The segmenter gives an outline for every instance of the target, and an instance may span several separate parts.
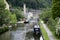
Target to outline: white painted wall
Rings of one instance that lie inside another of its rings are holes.
[[[28,20],[32,18],[30,17],[33,17],[33,13],[31,12],[29,12],[27,18]]]

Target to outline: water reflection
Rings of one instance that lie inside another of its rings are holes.
[[[0,35],[0,40],[39,40],[39,38],[34,38],[33,35],[33,31],[31,30],[32,31],[27,31],[31,29],[32,28],[29,28],[33,26],[29,24],[21,24],[23,25],[19,25],[18,27],[15,27],[17,28],[11,31],[5,32],[4,34]]]
[[[32,37],[33,33],[31,32],[26,33],[30,28],[31,30],[30,25],[31,24],[20,24],[16,27],[15,28],[15,29],[11,31],[9,31],[1,35],[0,36],[0,40],[25,40],[26,39],[27,40],[32,38],[33,36]]]
[[[36,36],[35,37],[34,39],[33,31],[28,31],[30,32],[27,32],[25,37],[27,38],[24,40],[40,40],[40,38]]]
[[[9,30],[8,32],[3,33],[5,34],[0,35],[0,40],[10,40],[11,39]]]
[[[25,35],[24,28],[25,25],[23,24],[19,24],[18,26],[14,28],[14,30],[6,32],[1,35],[0,36],[0,40],[24,40]]]
[[[24,40],[32,40],[33,38],[33,31],[30,31],[26,33],[26,39]]]

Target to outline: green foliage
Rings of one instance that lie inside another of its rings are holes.
[[[3,24],[8,24],[9,22],[9,16],[10,12],[9,11],[4,9],[5,10],[1,10],[0,13],[0,26]]]
[[[60,17],[60,0],[53,0],[52,12],[52,15],[55,20],[56,17]]]
[[[50,29],[50,30],[55,32],[56,28],[57,27],[55,27],[57,22],[52,18],[49,18],[48,22],[47,23],[47,24]]]
[[[40,15],[41,19],[43,19],[46,24],[47,24],[50,29],[50,30],[55,32],[56,28],[55,25],[56,27],[57,21],[52,18],[52,13],[51,9],[47,9],[41,12],[43,13]]]
[[[55,33],[56,31],[58,36],[59,34],[59,30],[60,30],[58,26],[60,26],[60,24],[57,24],[58,21],[60,16],[60,0],[53,0],[52,11],[52,16],[55,21],[56,19],[55,23],[56,22],[55,28],[56,26]],[[57,36],[55,35],[59,40],[60,40]],[[54,32],[53,30],[52,32]],[[57,17],[58,17],[58,18],[57,19]]]
[[[57,22],[52,18],[52,13],[51,9],[44,9],[46,10],[42,11],[42,15],[41,13],[40,18],[44,20],[44,21],[48,26],[50,29],[50,30],[55,32],[56,29],[55,26]]]
[[[18,21],[23,18],[24,18],[23,13],[24,12],[19,9],[17,9],[15,8],[14,12],[12,12],[16,14],[16,17]]]
[[[9,30],[9,27],[3,27],[5,28],[0,28],[0,34],[1,34]]]
[[[57,26],[56,31],[56,33],[59,37],[60,35],[60,26],[59,24],[59,28],[57,24],[56,28]]]
[[[51,7],[52,3],[52,0],[7,0],[9,4],[13,5],[11,6],[19,7],[23,7],[23,4],[26,3],[27,7],[30,8],[36,9],[43,8]]]
[[[0,0],[0,26],[2,26],[4,24],[8,24],[9,22],[9,16],[10,12],[9,11],[5,9],[5,5],[4,0]]]
[[[0,0],[0,9],[4,9],[5,7],[5,5],[4,0]]]
[[[52,17],[51,9],[47,9],[46,11],[46,9],[42,11],[42,14],[40,14],[40,18],[44,20],[46,23],[48,21],[50,17]]]
[[[2,26],[4,24],[9,24],[11,21],[12,23],[16,22],[16,15],[15,14],[11,14],[10,11],[9,11],[5,9],[5,5],[4,0],[0,0],[0,26]]]
[[[60,18],[55,18],[58,19],[56,27],[56,33],[59,37],[60,35]]]
[[[17,22],[16,15],[14,14],[10,14],[10,23],[16,23]]]

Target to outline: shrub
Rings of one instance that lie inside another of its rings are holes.
[[[56,33],[59,37],[60,35],[60,18],[56,18],[58,19],[57,22],[56,29]]]
[[[17,22],[16,14],[10,14],[10,23],[14,28],[15,26],[16,21]]]
[[[52,10],[52,15],[55,20],[56,17],[60,17],[60,0],[53,0],[52,3],[53,1]]]
[[[47,24],[51,31],[55,31],[56,27],[55,28],[56,22],[53,18],[49,18],[48,22],[47,23]]]
[[[15,10],[11,13],[15,13],[17,20],[20,21],[20,19],[24,18],[24,16],[22,10],[20,9],[15,8]]]
[[[15,13],[18,21],[20,21],[20,19],[24,18],[24,16],[21,10],[16,10],[17,13]]]
[[[40,13],[40,19],[41,17],[42,21],[43,19],[46,24],[47,22],[48,21],[50,17],[52,17],[51,9],[46,9],[48,10],[43,10],[41,15]]]
[[[0,26],[2,26],[4,24],[8,24],[10,20],[9,21],[10,17],[10,12],[8,10],[2,9],[4,10],[0,10]]]
[[[14,14],[10,14],[10,23],[16,23],[17,22],[16,15]]]
[[[56,33],[59,37],[60,35],[60,27],[57,27],[56,29]]]

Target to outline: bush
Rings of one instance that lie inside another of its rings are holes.
[[[20,21],[20,19],[24,18],[23,11],[22,13],[21,9],[16,9],[14,12],[16,15],[17,20]]]
[[[17,22],[16,14],[10,14],[10,23],[14,28],[15,26],[16,21]]]
[[[0,9],[5,9],[5,5],[4,0],[0,0]]]
[[[59,37],[60,35],[60,27],[57,27],[56,29],[56,33]]]
[[[10,23],[16,23],[17,22],[16,15],[14,14],[10,14]]]
[[[51,9],[47,9],[46,11],[46,9],[42,11],[42,14],[40,14],[40,19],[41,17],[42,21],[43,19],[46,24],[47,22],[48,21],[50,17],[52,17]]]
[[[55,32],[56,28],[55,25],[56,27],[56,22],[53,18],[49,18],[48,22],[47,23],[47,24],[50,29],[50,30]]]
[[[56,17],[60,17],[60,0],[53,0],[52,3],[53,1],[52,10],[52,15],[55,20]]]
[[[4,24],[8,24],[9,22],[10,16],[10,12],[8,10],[2,9],[4,10],[0,10],[0,26],[2,26]]]
[[[60,35],[60,18],[56,18],[58,19],[57,22],[56,29],[56,33],[59,37]]]

